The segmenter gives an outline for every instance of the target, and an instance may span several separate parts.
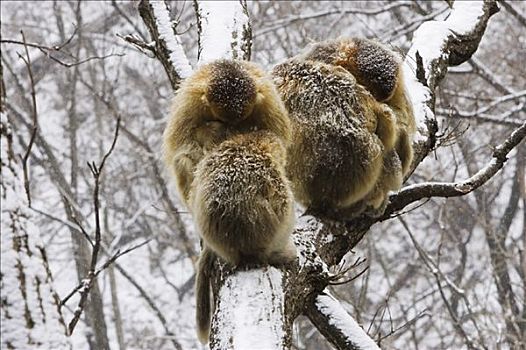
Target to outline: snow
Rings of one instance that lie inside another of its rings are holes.
[[[199,3],[200,14],[202,21],[201,46],[202,50],[199,63],[204,64],[219,58],[241,58],[240,44],[243,39],[243,28],[248,25],[248,18],[243,11],[240,1],[203,1]]]
[[[283,272],[273,267],[265,268],[247,271],[240,271],[228,277],[219,293],[217,309],[213,323],[215,329],[217,342],[214,347],[220,349],[251,349],[255,350],[284,349],[285,332],[282,327],[284,320],[284,296],[282,288]]]
[[[474,27],[475,25],[484,14],[483,7],[483,1],[455,1],[450,15],[446,21],[447,25],[451,31],[459,35],[466,34],[470,32]]]
[[[2,299],[2,305],[0,309],[1,329],[1,348],[27,349],[70,349],[70,343],[65,334],[65,327],[61,323],[57,308],[52,282],[48,276],[39,249],[43,245],[40,239],[40,232],[37,226],[31,222],[32,218],[23,184],[23,172],[19,163],[9,157],[7,137],[3,133],[10,133],[8,119],[3,113],[0,118],[2,124],[1,151],[1,236],[1,250],[0,259],[2,268],[0,288]]]
[[[192,71],[192,68],[187,58],[178,36],[176,36],[172,28],[169,13],[164,1],[150,1],[156,19],[156,23],[159,31],[160,37],[165,42],[166,46],[170,53],[170,59],[173,66],[181,78],[185,78],[191,75]]]
[[[413,142],[424,142],[427,138],[427,130],[426,119],[431,119],[433,115],[432,111],[426,103],[431,99],[431,92],[428,88],[424,86],[418,81],[414,72],[415,70],[410,63],[406,60],[402,67],[402,72],[404,79],[405,86],[408,96],[411,101],[412,105],[417,128],[413,138]]]
[[[343,308],[338,301],[328,294],[321,294],[316,299],[316,306],[320,312],[329,318],[329,324],[330,324],[338,329],[345,335],[349,342],[353,344],[357,348],[361,350],[377,350],[381,349],[377,345],[365,332],[360,326]]]
[[[415,134],[414,141],[425,141],[427,128],[424,120],[433,118],[433,113],[427,104],[431,99],[431,93],[428,87],[422,85],[416,78],[416,52],[420,54],[425,72],[425,76],[429,84],[429,78],[431,75],[432,63],[438,59],[446,59],[448,54],[444,51],[444,47],[450,35],[460,36],[468,34],[475,28],[480,18],[484,14],[483,7],[483,1],[455,1],[449,16],[445,21],[429,21],[422,24],[414,33],[413,38],[412,45],[405,59],[403,70],[404,77],[408,93],[412,102],[414,112],[417,125],[417,133]]]
[[[319,256],[316,252],[316,247],[315,242],[319,242],[320,238],[320,231],[323,226],[314,216],[308,215],[304,215],[298,218],[296,227],[297,228],[293,236],[294,243],[297,249],[297,253],[299,260],[299,265],[302,269],[314,267],[322,267],[322,274],[329,275],[329,269],[327,265]],[[320,240],[331,240],[334,238],[331,233],[329,237],[322,236]]]

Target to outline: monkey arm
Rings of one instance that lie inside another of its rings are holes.
[[[176,179],[176,184],[180,195],[186,206],[189,206],[189,195],[194,176],[195,168],[198,162],[198,159],[202,157],[202,152],[189,145],[182,147],[175,152],[172,163],[172,169]]]

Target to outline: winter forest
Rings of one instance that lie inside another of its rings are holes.
[[[97,350],[172,349],[286,349],[309,350],[336,349],[526,349],[526,89],[526,2],[507,0],[463,1],[459,0],[337,1],[117,1],[8,1],[1,1],[0,123],[1,127],[1,349],[86,349]],[[219,58],[252,60],[267,73],[282,62],[303,52],[311,44],[339,38],[376,39],[400,54],[406,91],[416,119],[411,168],[399,190],[391,191],[380,214],[362,213],[351,218],[329,218],[296,204],[292,238],[298,257],[285,266],[233,267],[218,258],[209,270],[214,301],[209,344],[201,345],[196,335],[196,268],[202,244],[192,216],[176,192],[175,183],[162,160],[161,147],[172,98],[183,81],[202,65]]]

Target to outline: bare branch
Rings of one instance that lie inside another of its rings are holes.
[[[39,49],[44,55],[53,61],[65,67],[69,68],[73,67],[78,66],[96,59],[103,60],[107,58],[114,57],[121,57],[125,55],[122,53],[113,53],[102,56],[91,56],[81,60],[71,55],[77,62],[67,63],[59,59],[51,54],[54,52],[58,52],[71,41],[71,37],[67,41],[60,45],[54,46],[52,47],[44,45],[32,43],[25,43],[25,39],[22,41],[13,40],[9,39],[4,39],[0,40],[0,43],[14,44],[18,45],[22,45],[26,47],[30,47]]]
[[[410,1],[398,1],[387,5],[373,9],[361,8],[338,8],[307,14],[302,14],[292,17],[281,19],[271,22],[268,26],[256,31],[253,37],[257,37],[288,26],[297,22],[320,18],[333,15],[357,14],[368,15],[378,15],[382,13],[388,12],[396,8],[412,6]]]
[[[36,97],[35,88],[35,84],[32,70],[31,65],[31,60],[29,55],[28,46],[23,31],[21,31],[26,58],[19,54],[19,56],[24,62],[28,71],[30,82],[32,105],[32,127],[30,139],[25,153],[22,159],[23,172],[24,180],[24,185],[26,193],[28,200],[28,205],[31,209],[31,200],[29,179],[28,170],[28,162],[29,156],[37,134],[38,128],[38,117]]]
[[[112,255],[106,261],[106,262],[93,273],[93,279],[95,279],[100,273],[106,269],[112,264],[119,258],[147,244],[152,240],[148,239],[143,242],[128,248],[123,251],[119,250]],[[65,297],[61,300],[60,304],[61,306],[65,305],[70,298],[83,287],[87,284],[83,281],[78,285]]]
[[[104,156],[99,166],[94,163],[88,164],[95,180],[95,187],[93,196],[95,216],[95,240],[93,244],[90,266],[87,276],[82,280],[81,285],[74,290],[66,299],[66,300],[79,289],[81,296],[77,308],[75,309],[73,317],[68,326],[69,334],[72,334],[85,306],[90,290],[97,275],[96,266],[98,259],[98,255],[101,248],[101,234],[99,202],[99,196],[100,176],[103,170],[106,161],[113,151],[117,141],[120,123],[120,119],[118,119],[112,144],[107,152]],[[108,267],[117,257],[112,261],[109,260]]]
[[[514,7],[509,0],[501,0],[499,1],[506,11],[507,11],[520,22],[523,27],[526,27],[526,17],[514,8]]]
[[[472,176],[464,181],[453,183],[422,183],[409,186],[402,189],[396,194],[390,197],[390,202],[382,219],[389,218],[392,213],[402,209],[409,204],[422,199],[430,197],[453,197],[465,195],[473,191],[481,186],[491,179],[503,166],[507,159],[507,155],[526,137],[526,123],[523,123],[521,127],[517,129],[500,145],[496,147],[493,153],[493,158],[491,162]]]
[[[399,216],[399,220],[410,237],[411,240],[420,257],[429,271],[433,274],[442,299],[453,321],[455,330],[461,335],[469,349],[474,349],[476,348],[473,342],[464,329],[460,321],[456,312],[449,301],[446,297],[441,284],[440,279],[444,280],[450,290],[458,296],[461,297],[465,304],[469,314],[469,318],[478,332],[481,338],[481,348],[488,349],[484,344],[484,339],[476,321],[473,317],[473,312],[469,301],[464,290],[458,286],[443,273],[439,266],[420,245],[417,241],[406,222]]]

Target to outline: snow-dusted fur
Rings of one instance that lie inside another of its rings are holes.
[[[256,65],[246,61],[218,60],[203,66],[182,83],[173,100],[171,114],[163,138],[163,152],[165,162],[175,177],[178,191],[184,203],[188,205],[190,187],[193,181],[195,167],[205,154],[233,135],[258,130],[268,130],[288,144],[291,136],[290,122],[285,108],[270,78]]]
[[[342,39],[331,40],[311,45],[302,56],[304,59],[322,62],[343,67],[353,75],[359,84],[363,86],[379,101],[388,105],[396,115],[397,127],[398,131],[396,150],[402,165],[404,176],[408,173],[413,158],[412,139],[416,129],[415,117],[405,89],[402,72],[403,59],[400,54],[386,45],[374,40],[359,38],[340,38]]]
[[[296,252],[290,236],[294,225],[293,196],[285,172],[286,149],[291,137],[290,122],[287,111],[271,79],[255,65],[245,61],[219,60],[202,67],[183,83],[174,99],[172,112],[164,136],[163,150],[166,163],[175,176],[180,196],[192,213],[203,242],[204,247],[199,262],[196,285],[196,315],[199,339],[204,343],[208,341],[212,304],[210,298],[210,274],[216,254],[232,265],[247,264],[284,264],[295,258]]]
[[[365,210],[382,211],[389,191],[400,188],[404,175],[408,172],[413,155],[411,138],[415,128],[414,117],[406,96],[400,72],[401,60],[398,55],[383,46],[372,41],[357,39],[341,39],[312,45],[306,52],[275,67],[273,71],[274,80],[289,112],[293,126],[293,141],[288,153],[287,173],[293,184],[294,193],[299,202],[315,211],[340,217],[356,216]]]
[[[197,225],[206,244],[216,253],[233,265],[259,263],[284,263],[296,255],[290,239],[294,221],[293,199],[285,173],[285,150],[279,139],[268,131],[260,131],[235,136],[224,142],[201,161],[196,171],[191,208]]]

